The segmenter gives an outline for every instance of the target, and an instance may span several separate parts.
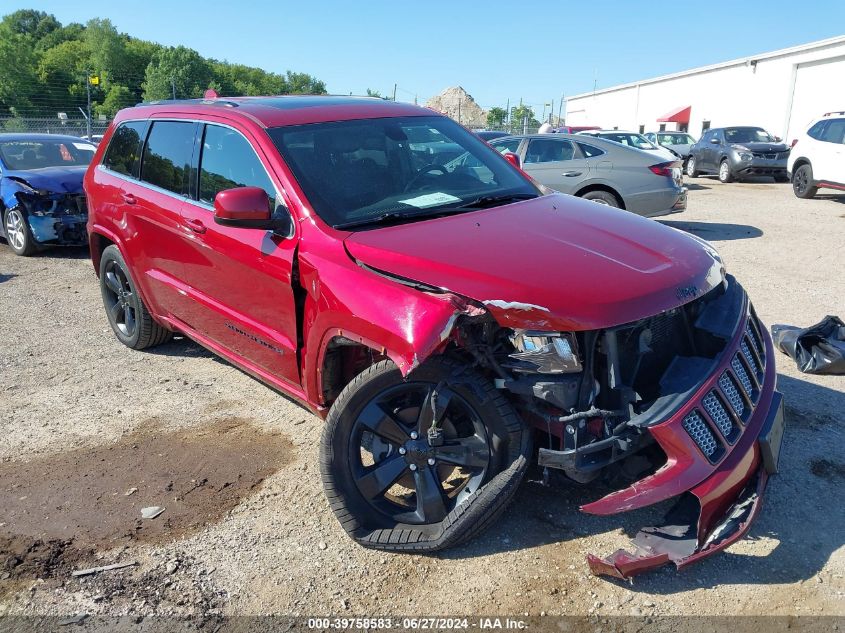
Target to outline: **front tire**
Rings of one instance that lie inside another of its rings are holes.
[[[807,199],[813,198],[819,189],[813,185],[813,176],[811,164],[805,163],[798,167],[793,174],[792,181],[793,192],[798,198]]]
[[[618,198],[613,194],[609,192],[601,190],[597,190],[595,191],[589,191],[582,196],[583,199],[592,201],[596,203],[617,208],[621,208],[621,204]]]
[[[325,492],[333,513],[353,540],[365,547],[395,551],[432,552],[452,547],[472,538],[491,524],[513,497],[525,473],[530,455],[530,434],[510,404],[489,380],[461,364],[438,356],[425,362],[404,379],[393,362],[384,360],[365,370],[344,388],[330,410],[321,438],[320,467]],[[441,431],[442,445],[427,438],[433,419]]]
[[[109,323],[118,339],[128,347],[138,350],[161,344],[172,338],[172,333],[154,320],[137,291],[137,287],[132,279],[127,266],[117,246],[112,245],[103,250],[99,269],[101,292]]]
[[[689,156],[687,160],[686,166],[685,170],[688,177],[694,178],[699,176],[699,173],[696,169],[696,160],[694,156]]]
[[[6,210],[3,218],[5,235],[8,244],[16,255],[23,256],[31,256],[38,250],[37,245],[32,234],[24,213],[17,206]]]
[[[734,177],[731,171],[729,163],[727,159],[723,159],[720,164],[719,168],[718,177],[719,181],[726,184],[734,181]]]

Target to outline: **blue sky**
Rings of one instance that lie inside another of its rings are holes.
[[[845,4],[842,0],[730,2],[720,3],[600,1],[584,2],[462,2],[383,0],[361,1],[169,0],[145,0],[141,2],[80,2],[76,0],[3,0],[2,15],[19,8],[34,8],[52,13],[63,23],[84,22],[93,17],[109,18],[121,32],[167,45],[186,45],[207,56],[283,72],[287,69],[310,73],[325,81],[329,92],[363,94],[368,87],[389,95],[397,82],[397,100],[424,100],[449,86],[462,85],[484,108],[522,100],[540,110],[554,98],[556,111],[562,94],[575,94],[599,88],[840,35],[845,31]]]

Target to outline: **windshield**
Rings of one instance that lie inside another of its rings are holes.
[[[743,143],[766,142],[775,142],[774,138],[761,128],[726,128],[724,131],[726,141],[729,143]]]
[[[625,145],[639,149],[649,150],[658,149],[655,145],[642,136],[635,134],[613,133],[603,133],[599,135],[602,138],[616,142]]]
[[[269,134],[319,216],[331,226],[362,225],[389,217],[394,221],[435,215],[439,209],[471,208],[479,199],[507,201],[507,196],[522,197],[539,195],[537,189],[522,175],[485,143],[450,119],[439,116],[355,120],[281,127],[268,130]]]
[[[72,141],[65,139],[55,140],[24,140],[0,141],[0,158],[5,166],[11,170],[30,170],[51,167],[87,166],[91,161],[96,150],[94,145],[82,139],[78,141]]]
[[[672,133],[670,134],[659,134],[658,137],[660,143],[664,145],[692,145],[696,142],[689,134],[677,133]]]

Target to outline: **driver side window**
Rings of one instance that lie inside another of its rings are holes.
[[[199,180],[199,200],[207,204],[213,204],[215,196],[222,190],[247,186],[254,186],[262,188],[267,192],[270,202],[270,211],[275,210],[277,203],[277,192],[273,183],[252,147],[244,136],[232,129],[210,124],[204,130]]]

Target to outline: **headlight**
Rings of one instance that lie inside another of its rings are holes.
[[[573,373],[581,371],[582,366],[578,354],[577,341],[573,333],[561,332],[541,332],[525,330],[515,330],[509,339],[517,351],[508,356],[513,359],[525,364],[525,366],[517,369],[547,374],[566,373]]]
[[[748,161],[752,159],[753,158],[753,154],[749,152],[738,152],[738,155],[741,161]]]

